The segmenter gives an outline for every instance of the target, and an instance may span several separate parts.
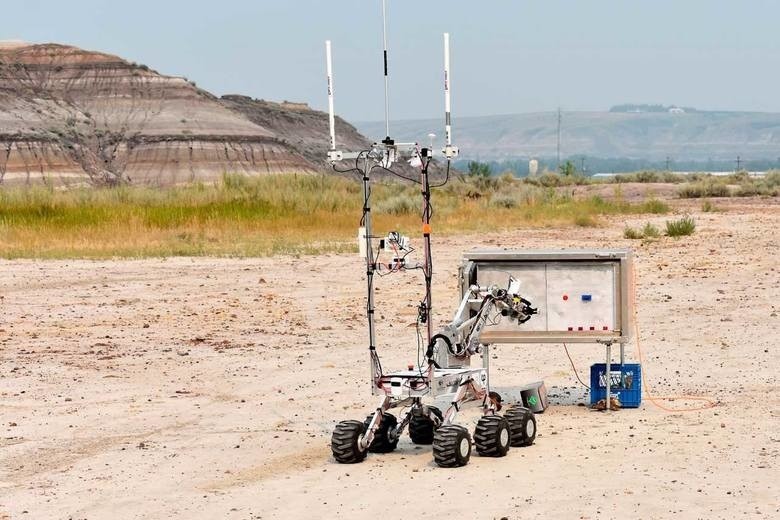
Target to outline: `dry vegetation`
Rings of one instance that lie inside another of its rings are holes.
[[[167,189],[122,186],[113,188],[57,190],[45,187],[0,189],[0,256],[7,258],[84,258],[215,255],[236,256],[263,256],[279,253],[312,253],[352,251],[362,203],[362,186],[354,180],[330,176],[300,175],[255,177],[226,176],[216,185],[199,184]],[[670,208],[654,198],[638,204],[595,197],[577,199],[548,187],[535,186],[506,176],[487,178],[457,178],[433,192],[435,231],[443,234],[532,227],[596,226],[601,215],[664,213]],[[419,226],[419,187],[394,183],[375,183],[371,202],[376,206],[375,225],[379,232],[397,229],[413,234]]]
[[[677,194],[681,198],[734,197],[767,196],[780,196],[780,171],[774,169],[762,177],[752,176],[744,170],[734,174],[718,176],[706,173],[681,174],[659,171],[645,171],[622,174],[604,178],[594,178],[578,175],[563,176],[554,173],[546,172],[536,177],[524,179],[527,184],[544,187],[555,187],[598,184],[655,183],[680,184]]]

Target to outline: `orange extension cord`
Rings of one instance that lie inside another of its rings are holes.
[[[699,411],[709,409],[717,406],[717,403],[710,398],[706,397],[685,395],[673,396],[654,396],[650,391],[647,381],[647,372],[644,363],[640,343],[640,332],[635,315],[636,343],[638,356],[640,364],[642,367],[642,380],[645,398],[658,408],[667,412],[673,413]],[[682,400],[699,401],[707,404],[690,408],[684,408],[678,409],[670,408],[658,402],[660,400]]]
[[[634,317],[637,353],[643,374],[641,379],[644,390],[644,397],[655,406],[662,410],[672,413],[700,411],[716,407],[717,403],[710,398],[706,397],[685,395],[667,396],[654,396],[651,392],[648,383],[647,371],[643,361],[640,337],[641,336],[638,324],[638,317],[635,309]],[[707,404],[690,408],[681,408],[679,409],[671,408],[659,402],[665,400],[678,400],[699,401]],[[573,361],[568,351],[567,344],[563,344],[567,356],[577,379],[582,385],[590,390],[590,387],[582,381],[577,371]],[[636,272],[634,272],[634,287],[636,287]]]
[[[641,347],[641,335],[639,327],[638,313],[635,306],[634,311],[634,320],[636,336],[636,344],[639,362],[642,367],[643,374],[642,381],[644,389],[644,394],[647,400],[660,409],[670,413],[699,411],[714,408],[718,404],[708,397],[681,395],[675,396],[653,396],[649,388],[647,373],[644,365]],[[659,403],[660,400],[686,400],[704,402],[704,405],[688,408],[674,409]],[[634,292],[637,286],[636,279],[636,270],[633,270],[633,282]]]

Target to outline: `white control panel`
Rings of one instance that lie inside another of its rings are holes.
[[[461,288],[474,284],[484,286],[495,285],[506,287],[510,276],[520,281],[520,295],[528,300],[539,312],[520,326],[510,320],[500,320],[484,329],[482,339],[486,342],[558,342],[627,341],[630,334],[633,309],[633,294],[630,251],[542,251],[530,252],[508,251],[491,252],[477,251],[466,255],[461,271]]]

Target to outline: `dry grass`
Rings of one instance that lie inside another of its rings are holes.
[[[357,181],[330,176],[284,175],[253,178],[226,176],[220,184],[160,189],[129,187],[59,191],[46,188],[0,189],[0,256],[7,258],[86,258],[176,256],[256,256],[353,251],[361,212],[362,188]],[[434,232],[448,234],[526,227],[598,226],[600,215],[662,213],[669,209],[653,199],[638,205],[598,198],[576,199],[556,194],[555,189],[530,186],[510,178],[501,178],[486,185],[467,179],[455,179],[433,193]],[[396,229],[415,237],[419,229],[419,188],[392,183],[378,183],[373,186],[372,203],[376,206],[375,225],[378,233]]]

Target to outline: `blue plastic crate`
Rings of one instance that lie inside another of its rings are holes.
[[[641,403],[641,364],[622,364],[622,376],[620,363],[610,364],[611,395],[618,398],[622,407],[631,408],[638,408]],[[605,374],[607,366],[603,363],[591,365],[590,389],[590,401],[592,405],[606,397],[606,381]]]

